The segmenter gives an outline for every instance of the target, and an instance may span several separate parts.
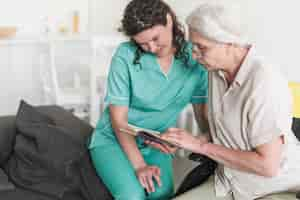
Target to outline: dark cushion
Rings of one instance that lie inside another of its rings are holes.
[[[79,170],[76,164],[84,153],[86,149],[85,148],[84,141],[79,141],[79,138],[73,137],[73,133],[79,133],[79,131],[74,129],[72,130],[55,124],[55,122],[51,117],[40,112],[34,107],[21,100],[19,109],[16,118],[16,131],[17,133],[15,141],[14,151],[10,158],[7,168],[8,175],[15,185],[26,189],[38,192],[59,198],[62,198],[65,192],[79,189]]]
[[[71,137],[79,142],[85,142],[87,137],[92,133],[93,127],[86,122],[75,117],[72,113],[67,111],[61,107],[53,105],[49,106],[38,106],[34,108],[44,116],[46,115],[49,120],[58,126],[63,127],[69,130],[67,132]],[[15,120],[15,116],[4,116],[0,118],[0,167],[3,167],[4,164],[8,159],[13,149],[16,133]],[[29,114],[29,118],[31,117]]]
[[[300,139],[300,118],[293,118],[292,129],[294,133],[298,139],[299,141]]]
[[[76,117],[70,112],[58,106],[39,106],[38,108],[37,106],[37,111],[51,118],[56,126],[61,127],[62,127],[66,130],[68,130],[67,133],[70,137],[74,139],[78,142],[83,143],[81,142],[86,142],[88,136],[92,133],[93,129],[91,125],[84,121]]]
[[[16,185],[16,189],[12,191],[0,191],[0,199],[9,200],[19,200],[26,196],[26,200],[55,200],[59,199],[68,200],[99,200],[97,199],[109,200],[113,199],[109,192],[104,185],[101,180],[97,175],[90,158],[87,148],[84,148],[83,155],[76,155],[78,162],[74,162],[71,167],[67,170],[68,177],[76,177],[76,180],[80,182],[78,187],[78,182],[72,185],[74,186],[72,191],[65,191],[62,197],[55,194],[57,190],[51,186],[46,188],[51,190],[51,196],[48,191],[42,191],[38,188],[28,187],[27,183],[38,182],[40,177],[36,174],[44,176],[44,183],[52,179],[48,177],[46,172],[38,168],[46,165],[41,163],[41,159],[38,154],[34,154],[27,149],[26,146],[39,147],[41,155],[45,149],[38,138],[34,134],[40,133],[42,135],[55,131],[53,137],[57,137],[57,132],[64,135],[62,139],[68,139],[65,143],[61,141],[54,142],[51,148],[59,151],[58,156],[71,150],[68,147],[69,140],[72,141],[81,147],[85,146],[85,142],[88,136],[92,133],[93,129],[89,124],[77,118],[69,112],[58,106],[42,106],[34,107],[22,101],[20,105],[16,120],[12,119],[12,128],[15,124],[18,128],[15,143],[15,150],[10,159],[5,165],[5,169],[10,178]],[[51,155],[47,158],[54,161],[52,163],[59,161],[59,156],[55,160]],[[27,140],[23,137],[31,134],[33,141]],[[64,144],[67,146],[62,150],[58,149]],[[58,188],[64,188],[64,186],[57,184]],[[59,167],[54,171],[58,171],[63,168]],[[30,170],[34,165],[35,171]],[[20,171],[27,169],[25,173]],[[51,137],[50,142],[54,139]]]

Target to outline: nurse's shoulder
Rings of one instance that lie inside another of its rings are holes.
[[[137,47],[134,42],[131,41],[121,42],[120,44],[117,48],[114,54],[114,57],[119,57],[127,61],[133,61],[137,48]]]

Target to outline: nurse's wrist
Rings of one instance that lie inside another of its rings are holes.
[[[144,161],[140,161],[140,162],[133,164],[134,170],[137,171],[139,169],[146,167],[147,165]]]

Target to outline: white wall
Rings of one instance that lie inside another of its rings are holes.
[[[300,62],[298,58],[300,56],[298,48],[300,45],[300,28],[297,21],[300,17],[298,1],[294,0],[279,1],[267,0],[244,0],[244,4],[249,7],[249,10],[252,10],[252,21],[257,23],[257,32],[255,32],[255,38],[259,45],[258,45],[264,55],[278,65],[281,70],[289,80],[296,81],[300,81]],[[102,1],[96,0],[91,0],[93,6],[92,13],[92,29],[94,33],[105,34],[116,34],[116,28],[120,22],[123,10],[129,0],[114,0],[108,1],[104,4]],[[207,0],[165,0],[176,12],[179,20],[184,21],[185,17],[198,5],[206,1]],[[234,0],[222,0],[230,3]]]
[[[25,99],[33,104],[37,104],[41,103],[42,98],[41,91],[41,85],[39,79],[39,75],[37,71],[38,65],[39,60],[35,58],[37,58],[38,52],[37,54],[38,47],[33,44],[28,45],[24,44],[9,46],[1,44],[0,47],[0,115],[11,114],[16,113],[17,106],[21,98]]]
[[[94,34],[111,35],[117,34],[116,30],[120,23],[122,13],[129,0],[110,0],[108,1],[100,0],[28,0],[24,1],[18,0],[6,0],[0,7],[0,25],[17,25],[21,31],[26,32],[34,31],[39,32],[41,28],[42,18],[47,16],[51,17],[53,21],[67,20],[72,10],[80,10],[81,28],[87,31],[88,18],[90,18],[90,29]],[[297,26],[297,21],[300,17],[298,1],[294,0],[279,1],[265,0],[243,0],[245,4],[254,10],[253,15],[253,20],[257,20],[259,33],[257,39],[264,54],[275,62],[289,79],[300,82],[300,69],[299,52],[298,48],[300,45],[300,26]],[[14,61],[8,61],[12,55],[8,53],[8,49],[1,45],[0,50],[0,115],[15,112],[18,99],[22,97],[28,99],[33,103],[40,103],[41,99],[38,87],[36,80],[36,75],[33,75],[36,70],[36,51],[35,47],[24,47],[26,54],[24,54],[18,50],[12,50]],[[175,10],[181,21],[200,3],[206,0],[165,0]],[[9,62],[19,62],[19,64],[9,68]],[[90,5],[90,11],[87,10]],[[231,0],[223,0],[230,2]]]
[[[256,23],[257,30],[253,32],[255,40],[257,41],[258,47],[264,56],[276,64],[289,80],[300,82],[300,63],[299,59],[300,53],[299,49],[300,43],[300,26],[297,25],[300,17],[299,8],[299,2],[295,0],[278,1],[268,0],[246,0],[243,2],[252,12],[250,20],[251,23]],[[168,3],[175,9],[178,16],[182,20],[200,3],[207,1],[205,0],[167,0]],[[223,0],[229,3],[233,0]]]
[[[117,29],[119,26],[123,11],[124,10],[126,5],[129,1],[130,0],[111,0],[107,1],[101,0],[90,0],[90,7],[91,31],[96,34],[117,34]]]
[[[93,33],[98,34],[117,34],[117,28],[119,27],[123,12],[127,4],[131,0],[111,0],[104,3],[103,1],[99,0],[90,0],[90,8],[91,29]],[[165,0],[175,10],[177,15],[179,16],[180,20],[183,20],[186,15],[203,0]]]
[[[67,25],[71,25],[71,18],[73,10],[79,11],[80,15],[80,29],[85,32],[88,28],[88,19],[89,15],[88,8],[88,0],[22,0],[2,0],[0,8],[0,25],[13,25],[17,26],[20,32],[24,32],[28,33],[39,32],[43,23],[45,23],[45,18],[49,16],[49,22],[53,28],[56,32],[59,23],[66,23]]]
[[[38,71],[38,65],[39,61],[38,56],[39,46],[34,42],[25,44],[21,43],[13,45],[9,45],[0,40],[0,115],[11,114],[15,113],[17,108],[18,102],[22,98],[33,104],[41,104],[43,100]],[[41,32],[43,28],[43,23],[45,23],[45,18],[49,16],[49,25],[53,33],[57,33],[59,24],[63,23],[71,32],[72,24],[72,14],[74,10],[79,11],[80,19],[80,31],[85,32],[88,30],[88,19],[89,15],[88,8],[88,0],[6,0],[2,0],[0,8],[0,26],[17,26],[18,29],[17,36],[23,37],[27,36],[34,37],[38,36]]]

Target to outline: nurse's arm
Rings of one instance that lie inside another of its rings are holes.
[[[196,121],[197,121],[198,126],[201,131],[201,133],[199,137],[203,137],[206,141],[211,141],[209,131],[208,114],[208,107],[206,103],[202,104],[191,104],[193,105],[193,109]]]
[[[203,145],[199,148],[200,152],[198,152],[203,154],[230,168],[248,172],[267,177],[272,177],[277,175],[279,169],[284,140],[283,141],[283,136],[278,136],[280,137],[275,137],[272,141],[258,146],[252,151],[243,151],[241,150],[228,148],[220,145],[209,143]]]
[[[120,132],[120,129],[125,128],[125,130],[128,126],[128,107],[126,106],[122,106],[110,105],[109,107],[110,111],[110,115],[113,129],[120,144],[123,150],[126,154],[128,158],[131,162],[132,163],[134,168],[137,169],[146,166],[146,164],[137,146],[134,136]]]

